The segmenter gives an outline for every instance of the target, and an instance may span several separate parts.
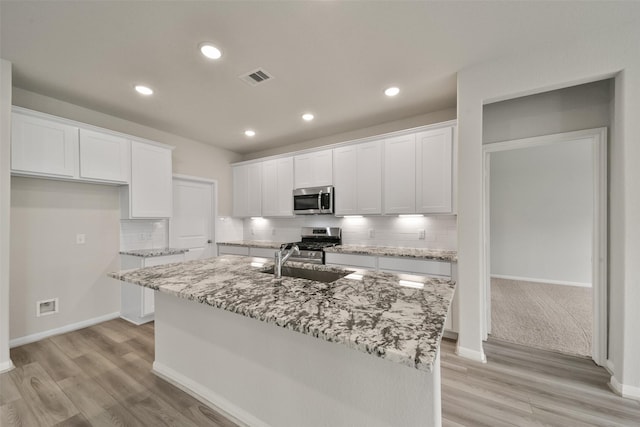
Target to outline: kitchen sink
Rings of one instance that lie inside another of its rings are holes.
[[[350,271],[326,271],[314,270],[292,267],[282,266],[282,276],[306,279],[325,283],[329,283],[339,279],[351,273]],[[262,273],[270,274],[274,274],[274,267],[262,271]]]

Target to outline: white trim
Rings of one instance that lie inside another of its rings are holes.
[[[0,373],[2,373],[7,372],[11,370],[15,367],[12,361],[10,360],[8,360],[8,361],[0,363]]]
[[[537,147],[583,139],[591,139],[593,144],[594,172],[593,188],[594,200],[592,255],[594,260],[592,264],[593,300],[593,325],[592,358],[596,364],[601,366],[606,363],[607,357],[608,328],[607,271],[607,127],[596,128],[494,143],[483,145],[483,195],[482,208],[483,224],[482,228],[483,236],[482,254],[484,271],[481,282],[485,297],[483,304],[484,315],[481,330],[485,341],[491,326],[490,293],[490,197],[489,193],[490,173],[490,153],[515,149]]]
[[[612,360],[611,359],[607,359],[604,366],[607,371],[613,376],[615,373],[615,366]]]
[[[209,389],[159,362],[154,361],[152,372],[156,375],[219,412],[236,423],[242,426],[271,427],[268,424]]]
[[[119,311],[101,316],[74,323],[60,327],[16,338],[9,341],[10,348],[12,348],[31,343],[56,335],[73,331],[87,327],[120,317]]]
[[[640,387],[633,386],[627,385],[620,383],[612,374],[609,385],[611,389],[616,393],[623,397],[640,401]]]
[[[175,173],[171,176],[174,178],[204,183],[208,183],[217,185],[218,181],[215,179],[206,178],[188,175],[182,174],[177,174]]]
[[[281,158],[288,157],[331,149],[357,144],[371,142],[382,139],[394,137],[423,131],[443,128],[448,127],[452,127],[456,128],[457,124],[457,119],[414,127],[371,136],[354,139],[332,144],[279,154],[243,161],[232,163],[231,166],[237,166]]]
[[[591,288],[593,284],[589,283],[564,281],[545,279],[505,275],[491,274],[490,277],[493,278],[518,281],[534,282],[547,284],[582,287]]]
[[[462,347],[458,344],[456,347],[456,354],[460,356],[465,358],[483,363],[487,363],[486,356],[484,351],[478,351]]]

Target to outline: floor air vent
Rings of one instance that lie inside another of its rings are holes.
[[[259,84],[272,79],[274,77],[265,70],[260,68],[240,76],[241,81],[242,80],[252,86]]]

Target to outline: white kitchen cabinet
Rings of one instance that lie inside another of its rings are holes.
[[[422,275],[450,277],[452,273],[451,266],[451,262],[425,259],[417,259],[398,257],[379,257],[378,262],[378,269],[382,271],[409,273],[414,273]]]
[[[122,191],[121,203],[123,218],[129,219],[142,218],[170,218],[172,211],[172,154],[171,149],[163,146],[150,144],[137,141],[131,141],[131,180],[127,192],[125,187]]]
[[[233,215],[236,217],[258,217],[262,215],[262,162],[233,166]]]
[[[382,157],[383,141],[378,141],[336,148],[333,154],[334,164],[335,210],[336,215],[371,214],[380,214],[382,206]]]
[[[129,182],[131,167],[131,154],[130,141],[126,138],[118,136],[85,129],[80,129],[79,137],[80,159],[79,177],[82,179],[95,180],[99,180],[125,184]]]
[[[415,134],[410,134],[385,139],[385,168],[384,191],[385,200],[384,205],[384,212],[400,214],[415,213],[416,165],[415,155],[416,151]]]
[[[293,216],[293,200],[292,196],[293,184],[293,157],[285,157],[262,162],[262,217],[272,217]]]
[[[226,245],[222,244],[218,244],[218,256],[225,255],[236,255],[249,256],[249,247],[245,246]]]
[[[274,259],[275,253],[278,250],[274,248],[252,247],[249,247],[249,256],[264,258],[270,259]]]
[[[20,174],[47,176],[57,178],[77,178],[78,170],[78,127],[59,122],[52,118],[38,117],[14,111],[12,115],[11,142],[11,171]]]
[[[453,160],[452,156],[453,144],[453,127],[443,128],[416,133],[416,213],[452,213],[452,174]]]
[[[155,308],[155,297],[153,289],[139,286],[125,282],[121,284],[121,310],[120,317],[134,324],[139,325],[153,320]],[[184,261],[184,254],[177,255],[172,255],[153,257],[143,257],[128,255],[121,255],[121,269],[143,268]]]
[[[302,154],[294,157],[294,188],[300,188],[324,186],[333,185],[333,160],[332,149],[328,150],[324,150]]]
[[[337,265],[346,267],[365,268],[363,269],[377,270],[377,257],[370,255],[349,254],[331,253],[325,253],[325,263],[329,265]]]

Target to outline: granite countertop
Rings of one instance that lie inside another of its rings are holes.
[[[189,251],[189,249],[167,248],[163,248],[159,249],[148,249],[136,250],[120,251],[119,253],[122,255],[128,255],[142,257],[155,257],[172,255],[183,254]]]
[[[435,249],[402,247],[371,246],[359,245],[340,245],[327,248],[323,250],[328,253],[337,253],[365,255],[384,256],[404,257],[420,259],[427,259],[454,262],[457,262],[457,251]]]
[[[111,277],[239,314],[332,342],[340,343],[357,350],[430,373],[440,344],[446,318],[454,294],[455,282],[445,279],[366,271],[328,283],[288,277],[277,279],[260,271],[274,265],[270,260],[262,266],[252,265],[252,258],[233,255],[112,273]],[[288,261],[287,266],[333,271],[353,271],[348,269]],[[407,283],[400,284],[402,279],[412,281]]]
[[[218,245],[238,246],[245,247],[251,247],[271,249],[278,249],[286,242],[263,241],[242,240],[242,241],[218,242]]]

